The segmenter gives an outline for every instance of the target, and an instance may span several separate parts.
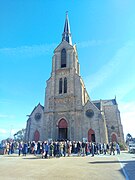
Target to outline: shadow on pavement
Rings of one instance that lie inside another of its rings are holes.
[[[26,159],[33,160],[42,159],[37,157],[38,158],[34,157],[36,158],[33,157],[29,158],[25,157],[27,158],[23,157],[22,159]]]
[[[5,158],[15,158],[18,157],[16,158],[21,157],[21,156],[8,155],[4,155]]]
[[[88,163],[95,164],[99,164],[112,163],[119,163],[119,161],[93,161],[95,162],[90,162]]]
[[[135,160],[131,160],[133,161],[100,161],[90,162],[88,163],[95,164],[99,164],[112,163],[119,163],[130,164],[128,163],[133,164],[135,165]]]
[[[31,156],[24,156],[20,155],[22,156],[17,155],[19,156],[15,155],[4,155],[4,158],[14,158],[27,159],[31,159],[29,160],[36,159],[34,160],[38,159],[42,159],[42,157],[40,156],[33,156],[35,157]]]
[[[135,180],[135,160],[127,160],[129,161],[125,160],[126,161],[121,160],[119,161],[102,161],[88,162],[91,164],[113,164],[117,163],[119,164],[120,162],[121,169],[118,171],[120,171],[122,175],[124,175],[126,179],[131,180]],[[131,157],[134,158],[135,158],[135,157]]]
[[[125,173],[126,179],[131,180],[135,180],[135,160],[124,161],[120,160],[121,165],[122,163],[123,169],[122,167],[123,171],[124,175]]]
[[[21,159],[27,159],[32,160],[43,159],[40,157],[24,157]]]

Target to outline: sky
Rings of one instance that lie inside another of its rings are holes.
[[[78,0],[67,0],[69,1],[57,0],[0,0],[0,140],[11,136],[19,130],[26,127],[27,116],[31,113],[35,106],[40,102],[43,106],[44,104],[46,81],[51,75],[53,50],[61,43],[64,26],[66,11],[68,12],[73,44],[77,45],[78,54],[80,66],[80,73],[83,79],[91,100],[108,99],[112,99],[116,98],[121,115],[121,119],[123,126],[125,137],[128,132],[135,138],[135,51],[135,1],[133,0]]]

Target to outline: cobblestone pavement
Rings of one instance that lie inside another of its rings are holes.
[[[15,155],[1,155],[0,158],[0,180],[26,180],[24,179],[31,180],[41,180],[39,179],[46,180],[64,180],[90,180],[88,179],[95,180],[126,180],[125,175],[129,174],[128,173],[124,175],[122,167],[125,165],[124,169],[128,169],[125,164],[128,162],[123,163],[123,159],[126,155],[121,154],[118,160],[118,156],[103,155],[91,157],[92,156],[78,157],[75,156],[69,157],[54,158],[48,159],[42,159],[40,155],[36,156],[32,155],[27,155],[26,157]]]

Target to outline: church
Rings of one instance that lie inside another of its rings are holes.
[[[76,46],[72,44],[72,41],[69,21],[67,13],[61,42],[54,51],[54,54],[52,58],[52,69],[50,78],[47,81],[45,92],[45,102],[43,107],[40,103],[33,109],[27,121],[25,139],[27,141],[43,141],[51,139],[54,140],[62,140],[67,139],[72,141],[74,140],[79,141],[86,140],[91,142],[106,143],[113,141],[124,143],[123,126],[122,128],[120,113],[116,99],[98,100],[92,101],[88,93],[83,80],[80,74],[80,65],[78,60],[78,56]]]

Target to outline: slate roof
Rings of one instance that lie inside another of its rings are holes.
[[[101,108],[101,106],[116,105],[117,105],[116,99],[112,99],[108,100],[96,100],[91,102],[100,110]]]

